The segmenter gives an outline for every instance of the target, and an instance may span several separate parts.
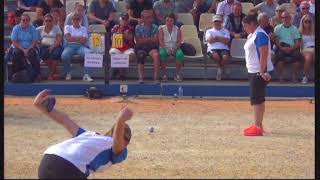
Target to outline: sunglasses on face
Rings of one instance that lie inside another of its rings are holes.
[[[310,8],[308,7],[304,7],[300,9],[304,10],[308,10]]]

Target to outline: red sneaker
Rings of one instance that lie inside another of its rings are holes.
[[[244,136],[263,136],[263,129],[258,127],[254,125],[252,125],[252,126],[244,130]]]

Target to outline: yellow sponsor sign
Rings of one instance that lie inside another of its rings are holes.
[[[123,34],[113,34],[112,39],[112,47],[115,48],[122,48],[123,46]]]
[[[92,43],[93,47],[98,47],[102,46],[101,38],[101,34],[92,34]]]

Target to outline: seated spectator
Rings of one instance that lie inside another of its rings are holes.
[[[207,13],[216,13],[217,7],[219,0],[207,0],[206,2],[208,7],[210,8],[208,10]]]
[[[314,51],[315,44],[314,25],[314,21],[312,21],[312,19],[310,15],[304,15],[301,20],[299,30],[302,36],[302,51],[304,58],[304,68],[302,82],[304,84],[308,83],[308,76],[312,62],[316,61],[315,60],[315,56]]]
[[[300,64],[301,61],[302,63],[303,58],[300,52],[301,36],[297,28],[291,24],[291,17],[289,13],[285,11],[282,14],[283,23],[279,25],[276,26],[274,30],[276,37],[276,45],[277,47],[275,53],[275,61],[276,61],[279,78],[279,81],[282,82],[284,81],[283,74],[284,64],[293,64],[293,71],[292,80],[293,82],[297,82],[298,75]]]
[[[57,66],[58,64],[63,50],[62,45],[62,32],[59,26],[53,24],[53,18],[51,14],[47,14],[44,18],[44,25],[37,28],[38,34],[39,32],[40,46],[40,58],[44,60],[48,66],[49,70],[48,80],[57,80],[59,79],[59,75],[57,71]]]
[[[74,8],[74,12],[69,13],[66,18],[64,26],[68,25],[72,25],[72,18],[74,14],[78,14],[78,15],[83,18],[81,18],[81,26],[83,26],[87,28],[87,29],[89,28],[89,24],[87,15],[85,13],[85,8],[82,4],[78,3],[76,3]]]
[[[286,3],[290,3],[290,0],[278,0],[277,2],[279,6],[282,4]]]
[[[189,13],[193,7],[194,0],[175,0],[176,13]]]
[[[175,25],[174,26],[175,20],[175,14],[171,13],[171,14],[166,15],[165,20],[166,18],[166,24],[159,27],[159,43],[160,47],[159,50],[160,56],[161,66],[163,73],[162,79],[163,83],[168,81],[167,70],[166,71],[167,64],[169,59],[174,59],[176,62],[176,74],[174,78],[177,82],[178,82],[182,81],[181,70],[182,65],[184,57],[184,55],[180,47],[182,39],[182,34],[180,29]]]
[[[315,15],[315,0],[311,0],[309,1],[310,7],[309,12],[314,15]]]
[[[281,17],[283,12],[287,10],[286,9],[284,5],[279,5],[278,7],[277,5],[276,11],[276,15],[271,18],[270,20],[270,24],[274,29],[277,25],[282,24],[282,17]]]
[[[111,30],[115,24],[114,18],[116,10],[115,9],[112,3],[107,0],[94,0],[90,3],[89,8],[89,24],[102,24],[106,27],[106,31],[110,33],[111,31]]]
[[[12,66],[12,74],[16,73],[25,69],[26,63],[31,64],[34,70],[35,74],[35,76],[31,78],[35,82],[41,81],[40,80],[40,64],[38,56],[37,47],[36,49],[38,38],[38,34],[35,28],[35,27],[30,24],[30,17],[26,14],[22,14],[21,18],[21,22],[13,28],[11,36],[12,45],[13,49]]]
[[[258,21],[259,25],[268,35],[271,42],[271,49],[273,46],[273,44],[275,41],[274,29],[270,24],[269,18],[267,14],[265,13],[260,13],[258,16]]]
[[[302,1],[300,5],[301,12],[295,14],[294,18],[293,19],[293,25],[297,27],[298,29],[300,24],[301,18],[305,15],[310,15],[313,21],[315,22],[315,18],[314,15],[309,12],[310,6],[310,4],[306,1]]]
[[[248,15],[253,15],[257,17],[258,17],[258,11],[257,10],[253,8],[254,9],[250,9],[248,13]]]
[[[300,7],[301,1],[302,0],[291,0],[291,11],[293,12],[290,12],[293,18],[296,13],[300,13],[301,11]]]
[[[144,63],[148,54],[150,55],[153,61],[154,71],[154,82],[158,84],[159,78],[159,64],[160,58],[158,50],[159,48],[158,27],[154,24],[152,24],[153,17],[151,13],[145,10],[143,10],[141,16],[142,20],[142,24],[137,25],[135,29],[135,37],[136,43],[135,50],[137,58],[138,64],[139,83],[143,83],[144,75]]]
[[[170,13],[174,13],[175,9],[175,7],[174,3],[170,0],[160,0],[156,2],[155,2],[153,6],[154,11],[156,20],[157,21],[157,25],[161,25],[165,24],[165,16]]]
[[[221,15],[224,18],[226,18],[226,16],[232,13],[232,7],[234,4],[234,2],[239,2],[235,0],[224,0],[220,2],[219,3],[217,7],[216,13],[217,15]]]
[[[81,56],[81,58],[85,58],[85,53],[90,53],[91,51],[86,45],[88,38],[88,34],[87,29],[83,26],[80,25],[80,21],[81,17],[77,14],[73,14],[72,20],[73,24],[65,26],[64,31],[66,41],[67,39],[67,44],[64,49],[61,56],[61,59],[64,65],[64,72],[66,75],[66,80],[70,80],[72,79],[71,72],[71,68],[71,66],[70,68],[72,56],[77,54]],[[89,75],[89,68],[84,67],[84,73],[83,80],[85,81],[92,82],[93,80]]]
[[[111,31],[111,37],[116,34],[117,35],[121,34],[123,38],[122,44],[121,47],[111,47],[109,54],[125,54],[129,55],[129,60],[131,61],[133,60],[135,56],[134,47],[134,31],[132,27],[130,26],[129,25],[129,16],[126,12],[125,14],[122,14],[119,19],[119,24],[115,25]],[[119,68],[120,78],[122,80],[126,79],[125,78],[125,69],[121,68],[120,70]]]
[[[29,11],[35,12],[36,10],[36,8],[39,2],[39,0],[18,0],[17,3],[17,8],[16,12],[20,14],[20,15],[25,12],[31,12]]]
[[[34,22],[33,21],[34,26],[38,27],[43,25],[43,21],[44,15],[50,13],[51,9],[56,8],[58,8],[60,12],[60,20],[64,20],[65,18],[65,11],[64,6],[61,2],[60,0],[41,0],[36,8],[37,18]]]
[[[53,18],[53,25],[59,27],[62,31],[64,27],[64,24],[61,24],[60,17],[60,10],[56,8],[52,8],[54,9],[51,9],[50,13]]]
[[[141,16],[142,11],[145,10],[151,10],[153,9],[153,5],[152,1],[148,0],[129,0],[127,4],[127,7],[130,20],[129,24],[134,27],[138,24],[142,23]]]
[[[18,25],[16,24],[21,21],[18,20],[20,19],[17,14],[17,12],[9,12],[8,14],[7,23],[9,26],[10,27],[15,27],[13,26]]]
[[[267,14],[269,18],[271,18],[276,15],[275,14],[276,8],[279,5],[273,0],[267,0],[255,6],[254,8],[258,10],[258,13],[262,13],[263,12]]]
[[[216,14],[213,18],[213,28],[206,31],[206,33],[205,37],[207,42],[208,42],[207,47],[208,45],[207,52],[209,57],[218,63],[219,68],[216,75],[216,80],[221,80],[224,72],[224,66],[228,63],[230,55],[229,49],[228,44],[229,46],[230,36],[229,31],[223,28],[222,26],[223,20],[221,16]]]
[[[242,11],[242,7],[241,3],[237,2],[235,2],[233,8],[233,12],[227,16],[224,26],[225,29],[229,30],[231,39],[232,38],[245,38],[247,37],[247,33],[244,30],[242,24],[242,20],[245,16],[244,12],[243,14]]]
[[[202,13],[206,13],[209,10],[207,6],[206,5],[205,0],[195,0],[194,3],[193,9],[190,11],[193,17],[195,26],[196,26],[198,30],[199,28],[199,24],[200,16]]]

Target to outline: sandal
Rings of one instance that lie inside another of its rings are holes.
[[[59,80],[60,78],[59,74],[54,74],[53,76],[53,80]]]
[[[163,75],[162,78],[162,82],[168,82],[168,78],[167,75]]]
[[[182,77],[181,76],[177,74],[176,76],[175,74],[174,80],[178,82],[182,82]]]

